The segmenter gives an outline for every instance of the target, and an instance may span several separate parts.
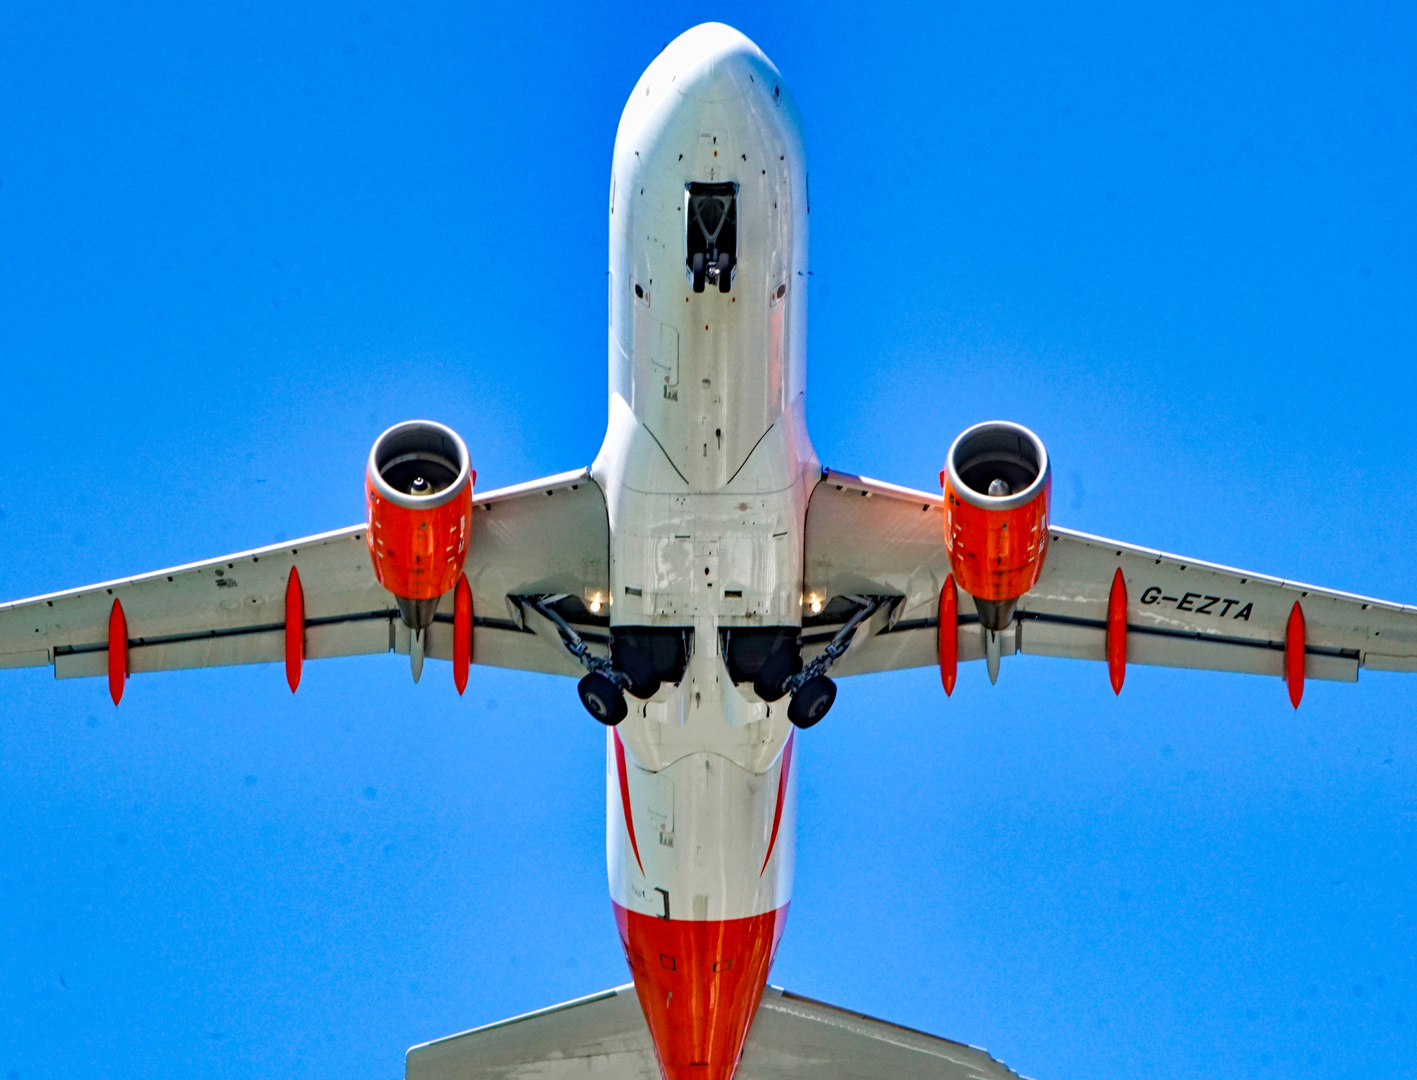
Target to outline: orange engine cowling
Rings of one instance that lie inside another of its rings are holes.
[[[396,597],[404,622],[417,631],[431,625],[440,598],[457,585],[466,557],[475,477],[464,441],[450,428],[432,421],[416,420],[395,425],[380,435],[372,448],[366,472],[367,538],[377,580]]]
[[[983,626],[996,631],[1004,629],[1012,619],[1016,601],[1037,583],[1046,556],[1051,493],[1051,474],[1045,446],[1033,432],[1017,424],[991,420],[966,429],[952,444],[941,476],[945,500],[944,540],[957,586],[973,597]]]

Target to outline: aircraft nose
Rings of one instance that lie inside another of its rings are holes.
[[[713,103],[738,99],[776,78],[776,72],[761,50],[749,39],[734,28],[718,23],[706,23],[688,30],[673,43],[679,53],[679,73],[674,85],[683,96],[696,102]]]

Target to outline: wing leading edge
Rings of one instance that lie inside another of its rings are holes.
[[[1277,675],[1283,675],[1287,621],[1296,600],[1305,615],[1305,678],[1356,682],[1359,669],[1417,671],[1417,608],[1297,583],[1053,527],[1047,556],[1038,584],[1018,602],[1016,621],[1001,635],[1001,651],[1104,661],[1109,593],[1116,570],[1121,569],[1127,594],[1127,659],[1128,663]],[[829,470],[812,493],[806,520],[805,593],[815,613],[804,613],[804,645],[827,641],[864,596],[891,596],[890,614],[863,625],[851,648],[832,670],[841,675],[937,664],[939,595],[950,569],[943,543],[942,497]],[[983,657],[982,638],[968,598],[961,598],[958,643],[960,661]]]
[[[409,651],[409,631],[400,619],[394,598],[375,580],[362,525],[146,574],[0,605],[0,669],[52,665],[58,679],[107,673],[109,618],[115,601],[121,602],[128,627],[128,673],[281,661],[285,655],[285,595],[292,567],[298,568],[305,603],[305,659]],[[465,571],[474,598],[474,663],[573,675],[581,670],[542,618],[524,616],[523,596],[558,597],[557,608],[593,647],[604,646],[606,621],[590,611],[608,591],[609,531],[604,496],[585,469],[479,495],[475,502]],[[447,595],[428,634],[427,656],[452,659],[453,597]]]

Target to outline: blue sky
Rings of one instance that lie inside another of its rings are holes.
[[[809,424],[829,465],[928,488],[955,433],[992,415],[1028,423],[1049,443],[1060,525],[1376,596],[1417,602],[1413,339],[1417,339],[1417,117],[1413,9],[1404,5],[717,5],[620,5],[267,4],[217,6],[6,4],[0,29],[0,596],[24,596],[330,529],[360,520],[362,464],[372,438],[392,421],[429,414],[464,433],[485,489],[589,463],[605,424],[604,206],[614,125],[633,80],[667,39],[712,13],[758,40],[792,84],[806,123],[813,196]],[[1015,657],[994,687],[972,666],[948,703],[932,670],[846,680],[831,718],[800,741],[802,827],[796,900],[772,981],[803,993],[979,1045],[1033,1077],[1398,1077],[1417,1072],[1417,753],[1411,677],[1366,673],[1357,687],[1311,684],[1295,715],[1278,680],[1133,668],[1115,700],[1102,665]],[[416,688],[398,657],[314,663],[293,700],[277,667],[144,676],[115,711],[100,680],[55,681],[42,670],[0,676],[0,1077],[399,1077],[407,1045],[627,981],[605,892],[602,737],[565,680],[478,669],[463,700],[437,664]]]

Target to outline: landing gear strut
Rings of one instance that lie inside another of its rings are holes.
[[[578,683],[578,694],[584,707],[598,721],[608,726],[616,726],[629,714],[624,692],[637,686],[638,681],[629,674],[616,668],[610,660],[593,654],[583,639],[555,609],[554,604],[565,598],[565,594],[524,598],[536,611],[555,625],[566,649],[576,657],[589,673]]]
[[[831,708],[836,698],[836,686],[825,673],[847,649],[858,627],[878,611],[896,602],[896,597],[852,597],[862,605],[833,637],[823,652],[794,673],[789,672],[801,662],[794,652],[782,651],[769,658],[755,680],[755,691],[765,701],[772,702],[789,693],[788,718],[798,728],[809,728],[821,720]]]

